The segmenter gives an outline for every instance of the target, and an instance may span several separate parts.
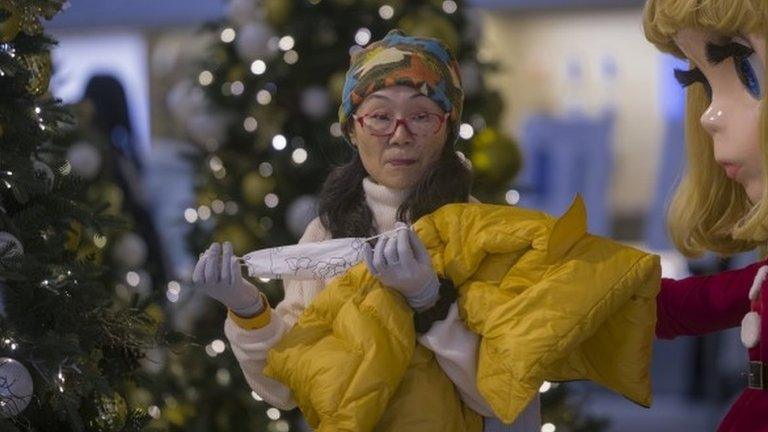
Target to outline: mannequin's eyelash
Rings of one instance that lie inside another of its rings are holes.
[[[735,42],[731,42],[724,45],[716,44],[712,42],[708,42],[706,45],[706,55],[707,59],[710,63],[715,65],[720,63],[731,57],[738,59],[746,58],[752,55],[754,51],[751,47]]]
[[[708,83],[703,73],[697,68],[685,71],[678,69],[674,69],[674,75],[676,79],[683,88],[687,87],[698,82],[705,84]]]

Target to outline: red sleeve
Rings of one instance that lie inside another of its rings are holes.
[[[662,339],[670,339],[682,335],[700,335],[733,327],[738,326],[746,313],[750,310],[748,293],[758,269],[767,262],[758,262],[742,269],[723,272],[707,276],[697,276],[679,280],[662,279],[661,290],[657,298],[657,313],[656,336]]]

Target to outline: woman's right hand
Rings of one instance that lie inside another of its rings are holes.
[[[223,246],[218,243],[214,243],[202,254],[194,269],[192,280],[195,285],[196,289],[202,289],[209,296],[219,301],[236,314],[242,317],[248,317],[256,315],[263,311],[265,305],[256,287],[242,277],[239,259],[234,256],[231,243],[226,241]]]

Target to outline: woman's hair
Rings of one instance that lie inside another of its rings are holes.
[[[763,95],[760,123],[764,186],[761,201],[751,204],[743,186],[727,177],[714,158],[713,140],[700,123],[700,119],[710,103],[703,86],[688,86],[686,100],[686,172],[676,191],[668,212],[668,228],[672,240],[679,250],[689,256],[697,256],[707,250],[728,254],[749,250],[765,245],[768,240],[768,127],[768,113]],[[768,33],[768,2],[764,0],[647,0],[644,13],[644,28],[647,39],[664,52],[686,58],[672,38],[683,28],[697,28],[728,36]]]
[[[359,153],[355,151],[350,161],[333,169],[324,183],[319,198],[319,213],[322,224],[331,234],[332,238],[349,237],[364,237],[376,234],[373,222],[373,215],[366,202],[363,187],[363,180],[368,174],[363,165]],[[448,203],[467,202],[471,188],[472,180],[472,173],[459,158],[450,143],[446,143],[438,160],[433,164],[432,169],[424,173],[398,210],[397,219],[401,221],[414,221]]]

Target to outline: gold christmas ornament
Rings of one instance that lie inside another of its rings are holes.
[[[20,61],[30,74],[30,78],[27,84],[27,90],[36,96],[40,96],[46,93],[49,87],[52,70],[52,60],[49,52],[43,52],[45,53],[31,54],[19,56]]]
[[[72,252],[77,251],[80,245],[82,237],[83,226],[78,220],[73,220],[70,222],[70,226],[66,233],[65,250]]]
[[[409,36],[437,38],[446,44],[452,51],[454,55],[458,55],[460,40],[456,29],[450,20],[442,14],[437,13],[430,9],[422,9],[415,13],[407,15],[399,21],[398,28],[402,29]]]
[[[232,244],[234,254],[241,255],[247,253],[254,249],[257,240],[253,234],[250,231],[240,224],[229,224],[223,226],[216,230],[213,237],[215,242],[224,242],[228,241]]]
[[[252,171],[244,176],[241,185],[244,200],[249,204],[255,206],[262,204],[266,195],[274,189],[274,181],[271,179],[262,177],[258,172]]]
[[[264,11],[267,22],[276,27],[279,27],[287,23],[293,11],[293,0],[265,0],[262,7]]]
[[[343,92],[343,88],[345,84],[346,78],[345,72],[341,71],[333,74],[330,78],[328,82],[328,89],[332,97],[337,104],[341,103]]]
[[[502,187],[512,180],[519,170],[521,165],[521,157],[519,149],[515,142],[508,137],[503,135],[493,128],[486,128],[475,135],[472,141],[472,153],[471,160],[478,185],[495,186]]]
[[[17,36],[21,29],[22,21],[22,14],[20,9],[16,6],[12,4],[4,4],[0,6],[0,11],[7,15],[3,21],[0,21],[0,42],[5,43],[12,41]]]

